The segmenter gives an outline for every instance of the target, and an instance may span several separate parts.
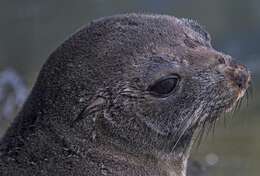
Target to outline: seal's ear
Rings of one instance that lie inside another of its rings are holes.
[[[101,96],[97,97],[96,97],[89,105],[84,108],[73,122],[72,125],[73,126],[78,122],[86,117],[90,114],[94,113],[102,109],[102,108],[106,103],[106,101],[104,97],[99,97]]]
[[[210,34],[206,31],[204,27],[200,25],[197,21],[191,19],[183,18],[181,20],[184,24],[185,25],[190,28],[194,31],[198,33],[202,39],[203,38],[206,41],[210,43],[211,43],[211,38]]]

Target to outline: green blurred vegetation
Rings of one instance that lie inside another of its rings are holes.
[[[231,118],[226,118],[226,125],[222,124],[223,118],[217,126],[214,136],[210,135],[204,139],[198,150],[195,148],[193,152],[193,158],[197,159],[203,163],[209,170],[209,175],[214,176],[228,176],[232,174],[238,176],[258,176],[260,172],[260,121],[259,116],[260,106],[259,81],[258,77],[260,73],[259,47],[260,35],[260,0],[250,0],[246,1],[240,0],[233,1],[229,0],[147,0],[140,1],[136,0],[127,1],[117,0],[104,1],[106,0],[78,0],[70,1],[66,0],[62,1],[52,0],[26,0],[22,1],[18,0],[1,0],[0,5],[0,71],[8,67],[15,68],[30,88],[33,84],[41,66],[47,58],[49,54],[73,32],[90,21],[99,17],[122,13],[135,12],[167,14],[182,17],[195,19],[205,26],[212,36],[212,42],[214,47],[235,57],[250,68],[253,76],[254,92],[253,98],[250,99],[248,107],[244,106],[241,111],[237,113]],[[2,121],[0,123],[0,133],[3,133],[10,121]],[[215,156],[216,163],[211,166],[206,159],[211,156]]]

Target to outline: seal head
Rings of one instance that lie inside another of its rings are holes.
[[[185,167],[193,137],[196,130],[214,122],[219,116],[230,109],[243,96],[249,85],[250,79],[250,74],[244,66],[235,63],[233,58],[212,48],[209,34],[197,23],[191,20],[177,18],[170,16],[134,14],[128,14],[104,18],[94,21],[73,35],[53,52],[42,69],[30,96],[22,110],[2,141],[3,163],[10,163],[10,158],[21,164],[7,164],[3,168],[9,168],[15,165],[27,174],[29,170],[39,174],[46,173],[69,175],[85,174],[90,175],[173,175],[179,176],[185,174]],[[23,166],[28,166],[32,161],[35,165],[23,170]]]

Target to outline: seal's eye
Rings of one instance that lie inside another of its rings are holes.
[[[148,90],[152,95],[160,97],[165,97],[167,96],[174,91],[177,86],[177,85],[179,81],[179,77],[176,75],[171,75],[162,78],[157,81],[152,85],[148,87]]]

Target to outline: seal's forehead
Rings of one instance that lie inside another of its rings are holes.
[[[135,40],[140,39],[149,44],[148,42],[160,43],[162,41],[172,46],[180,44],[181,42],[192,43],[186,40],[193,40],[193,45],[203,45],[211,48],[210,40],[210,36],[206,30],[203,27],[193,20],[187,19],[179,19],[173,16],[163,15],[157,15],[135,14],[127,14],[123,15],[117,15],[100,19],[92,22],[95,24],[95,31],[101,30],[108,36],[114,32],[112,31],[117,31],[117,37],[120,38],[122,34],[126,40]],[[148,41],[150,39],[153,41]]]
[[[203,70],[204,69],[211,68],[219,64],[223,64],[224,63],[228,60],[232,60],[232,57],[221,52],[214,50],[216,49],[204,47],[200,47],[193,49],[181,47],[180,47],[174,51],[177,52],[174,54],[178,55],[180,61],[184,62],[187,65],[195,67]]]
[[[115,74],[125,72],[130,69],[136,70],[134,65],[139,65],[143,63],[141,60],[160,55],[168,55],[170,59],[176,60],[178,57],[182,62],[182,59],[189,60],[189,50],[194,50],[202,46],[208,48],[210,48],[208,35],[197,23],[176,18],[172,16],[159,15],[128,14],[130,15],[122,15],[107,17],[94,21],[74,35],[71,39],[64,44],[63,47],[70,47],[74,59],[77,56],[85,63],[87,68],[91,65],[98,74],[97,68],[102,68],[103,74],[106,79],[108,74]],[[82,57],[82,53],[84,53],[84,57]]]
[[[154,72],[158,72],[164,69],[163,74],[168,71],[174,73],[174,72],[184,74],[189,74],[194,69],[198,71],[202,70],[215,68],[217,65],[225,63],[227,59],[228,60],[232,59],[231,56],[222,53],[217,51],[212,48],[202,47],[198,47],[194,49],[189,48],[181,46],[177,46],[174,50],[167,48],[157,48],[154,55],[152,56],[138,57],[133,65],[138,66],[145,70],[149,70]]]

